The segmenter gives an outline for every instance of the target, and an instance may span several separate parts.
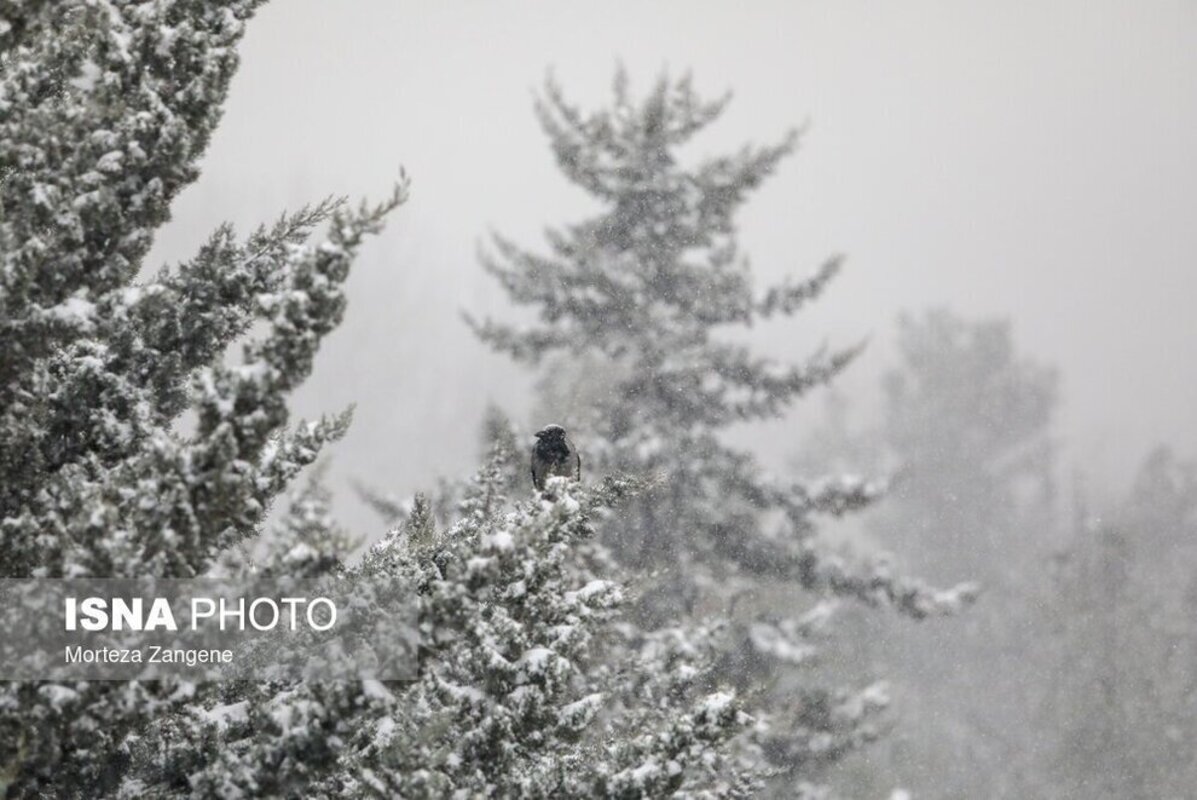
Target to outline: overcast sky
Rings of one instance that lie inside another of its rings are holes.
[[[1197,456],[1197,277],[1197,2],[924,2],[628,3],[398,2],[394,0],[275,0],[250,25],[225,115],[204,162],[202,179],[182,196],[152,258],[171,262],[189,256],[217,223],[228,218],[244,229],[327,193],[381,198],[403,164],[414,179],[412,198],[354,268],[347,321],[330,339],[296,405],[306,416],[357,402],[356,427],[333,455],[338,482],[352,476],[404,493],[431,486],[436,473],[461,474],[473,465],[479,417],[488,398],[525,414],[528,377],[474,342],[458,317],[461,308],[501,315],[507,308],[473,258],[480,239],[492,228],[534,245],[544,225],[574,221],[589,211],[586,199],[559,176],[531,111],[532,94],[550,65],[569,94],[587,106],[604,100],[618,60],[643,87],[663,68],[692,71],[700,91],[736,94],[726,117],[692,148],[697,156],[780,136],[790,127],[811,123],[800,150],[751,201],[742,215],[742,244],[763,279],[809,271],[831,252],[847,254],[847,270],[832,290],[797,324],[768,327],[758,333],[770,353],[799,357],[824,341],[847,343],[871,334],[874,344],[840,385],[868,405],[898,312],[945,304],[965,316],[1009,316],[1023,350],[1062,368],[1064,458],[1117,485],[1152,444],[1165,441]],[[770,465],[783,466],[811,415],[799,415],[754,436]],[[371,519],[350,508],[351,524]]]

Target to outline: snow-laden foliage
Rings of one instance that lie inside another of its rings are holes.
[[[497,234],[482,263],[516,304],[531,308],[536,320],[526,327],[466,317],[478,336],[496,350],[530,366],[543,366],[546,417],[567,424],[589,469],[655,476],[659,485],[602,530],[619,561],[654,573],[639,609],[651,627],[711,606],[726,608],[738,594],[749,606],[764,581],[896,608],[916,618],[953,611],[972,598],[970,586],[938,591],[900,575],[884,561],[855,563],[830,552],[816,538],[816,518],[846,514],[873,502],[884,486],[848,475],[802,483],[778,481],[762,472],[750,454],[727,444],[721,436],[733,424],[778,418],[805,393],[828,382],[851,361],[859,348],[817,349],[798,364],[778,363],[724,333],[795,314],[824,293],[842,262],[832,257],[807,277],[759,289],[737,247],[734,214],[797,144],[795,132],[776,142],[686,164],[680,152],[724,111],[727,99],[702,100],[688,80],[661,78],[642,100],[632,96],[623,70],[618,71],[611,106],[588,114],[570,104],[551,77],[536,107],[561,172],[602,206],[596,216],[547,233],[547,253],[530,251]],[[783,617],[737,626],[728,670],[744,679],[760,665],[757,655],[788,664],[805,645],[793,620]],[[783,726],[798,737],[780,761],[798,772],[810,764],[808,754],[842,749],[813,741],[835,727],[829,711],[817,732],[793,718]]]
[[[546,797],[640,797],[687,791],[699,796],[732,796],[752,786],[722,751],[747,722],[730,690],[702,690],[710,678],[711,652],[672,658],[673,652],[645,647],[623,664],[610,658],[612,652],[631,652],[614,622],[625,595],[603,550],[593,539],[593,520],[637,490],[636,481],[611,478],[587,489],[556,478],[541,497],[508,508],[503,492],[505,469],[515,456],[498,437],[487,464],[471,482],[460,505],[459,520],[443,533],[429,535],[427,503],[417,502],[404,525],[370,549],[361,570],[387,570],[410,581],[419,599],[423,653],[419,680],[395,689],[399,712],[387,720],[383,739],[354,756],[349,776],[385,794]]]
[[[163,786],[206,796],[624,798],[667,796],[748,797],[757,784],[731,743],[750,724],[732,690],[713,683],[714,650],[702,647],[703,632],[676,631],[643,639],[617,621],[625,593],[593,535],[593,522],[639,489],[636,480],[610,479],[586,488],[556,478],[542,497],[512,505],[502,496],[501,477],[513,454],[498,445],[469,487],[458,518],[442,532],[435,528],[426,499],[416,499],[407,520],[370,548],[360,563],[343,568],[345,576],[402,577],[418,607],[422,642],[415,680],[326,684],[215,684],[200,688],[190,703],[156,718],[132,745],[133,760],[117,795],[133,797]],[[325,518],[316,493],[306,490],[298,496],[285,527],[323,528],[327,536],[308,536],[304,545],[335,563],[336,528],[312,522]]]
[[[6,576],[73,574],[191,576],[202,570],[213,554],[254,530],[270,500],[348,421],[343,416],[289,427],[284,397],[307,376],[320,339],[340,321],[345,304],[341,286],[360,243],[402,199],[402,189],[380,206],[350,210],[329,202],[285,217],[240,242],[228,226],[217,230],[193,259],[144,281],[136,281],[155,229],[167,220],[169,200],[198,174],[195,165],[212,131],[236,61],[234,47],[255,2],[69,3],[44,7],[56,23],[17,14],[7,23],[24,32],[3,56],[0,164],[3,217],[0,227],[0,344],[5,355],[0,370],[0,511],[5,539],[0,568]],[[241,366],[225,367],[219,355],[256,321],[264,332],[246,345]],[[192,435],[179,435],[172,425],[189,406],[199,421]],[[326,241],[314,247],[303,242],[319,222],[330,223]]]
[[[169,219],[169,203],[194,179],[237,64],[236,46],[258,2],[66,0],[54,3],[6,2],[0,11],[0,576],[193,576],[209,571],[217,554],[257,533],[270,503],[294,476],[346,428],[347,415],[292,424],[286,407],[287,394],[307,377],[321,339],[340,321],[344,308],[343,283],[358,248],[405,195],[402,184],[382,205],[351,208],[328,202],[288,215],[242,239],[229,227],[219,228],[191,260],[142,278],[155,231]],[[0,694],[0,785],[15,796],[98,796],[117,787],[136,755],[134,744],[149,721],[192,702],[193,688],[163,683],[6,684]],[[225,349],[252,330],[238,365],[224,364]],[[195,415],[193,431],[179,423],[188,409]],[[321,242],[307,243],[318,226],[327,226]]]

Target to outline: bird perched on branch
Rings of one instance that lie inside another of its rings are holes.
[[[537,440],[532,450],[531,461],[531,473],[534,486],[538,491],[543,491],[548,478],[558,476],[580,481],[581,473],[580,455],[568,437],[563,427],[554,424],[547,426],[535,434]]]

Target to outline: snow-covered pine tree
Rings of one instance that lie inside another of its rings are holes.
[[[733,423],[776,418],[808,390],[826,383],[850,362],[857,348],[817,352],[800,365],[778,364],[720,336],[721,332],[796,313],[820,295],[840,268],[839,258],[828,259],[812,276],[758,291],[736,245],[734,213],[795,145],[796,137],[687,165],[678,150],[721,115],[727,98],[707,103],[696,94],[689,79],[660,79],[644,99],[633,99],[623,69],[616,74],[613,105],[587,115],[569,103],[551,77],[536,107],[561,171],[604,208],[589,220],[547,232],[549,254],[537,254],[497,234],[482,262],[516,304],[533,308],[538,321],[526,327],[466,317],[479,337],[494,348],[531,367],[549,361],[543,376],[547,395],[568,400],[555,410],[584,446],[587,469],[659,475],[662,488],[634,501],[631,510],[604,527],[605,538],[621,562],[656,571],[643,610],[649,625],[759,589],[760,581],[774,581],[897,608],[915,617],[956,609],[969,590],[937,591],[896,575],[882,563],[854,568],[820,547],[814,535],[816,516],[837,516],[860,508],[877,496],[880,486],[850,476],[783,485],[766,477],[750,454],[727,445],[720,436]],[[804,769],[856,741],[858,729],[830,710],[840,701],[820,694],[793,703],[806,711],[773,749],[786,764]],[[760,620],[743,630],[743,643],[764,657],[788,660],[805,651],[806,623],[795,616]],[[874,708],[875,703],[853,694],[853,707]]]
[[[329,202],[288,215],[240,240],[228,226],[219,228],[192,259],[139,280],[155,231],[168,220],[170,203],[195,177],[237,64],[236,47],[257,0],[64,1],[7,2],[0,11],[0,576],[193,576],[206,572],[218,553],[256,533],[272,500],[322,447],[345,431],[347,415],[290,425],[286,397],[308,374],[321,339],[339,322],[344,309],[342,283],[361,243],[403,199],[402,185],[383,204],[353,209]],[[149,722],[192,700],[188,691],[171,683],[4,684],[0,701],[0,781],[12,796],[101,796],[123,781],[134,741]],[[225,348],[251,330],[256,328],[238,367],[223,364]],[[308,246],[305,241],[323,223],[329,227],[323,243]],[[195,411],[194,431],[180,428],[180,415]]]

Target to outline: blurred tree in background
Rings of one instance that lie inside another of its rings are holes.
[[[1127,495],[1105,511],[1092,510],[1085,501],[1078,508],[1072,538],[1059,556],[1054,598],[1048,607],[1053,625],[1049,640],[1054,669],[1048,673],[1039,724],[1055,733],[1040,756],[1036,764],[1060,794],[1099,798],[1144,797],[1177,798],[1189,796],[1197,776],[1191,745],[1197,735],[1197,505],[1197,463],[1180,459],[1170,448],[1159,447],[1145,459]]]
[[[1071,530],[1057,490],[1054,435],[1055,379],[1054,371],[1017,353],[1008,322],[966,320],[944,309],[900,319],[897,340],[898,365],[883,379],[881,417],[875,424],[851,420],[844,398],[834,398],[824,425],[810,436],[797,461],[798,470],[847,461],[895,471],[899,477],[889,495],[868,512],[862,535],[897,547],[911,568],[943,579],[977,576],[985,588],[983,600],[969,615],[930,628],[879,626],[866,615],[852,615],[827,668],[863,679],[885,673],[892,681],[900,726],[875,749],[845,764],[838,780],[861,794],[874,794],[896,782],[925,797],[1185,797],[1194,780],[1190,744],[1197,715],[1197,626],[1197,466],[1163,447],[1148,455],[1125,496],[1077,491]],[[936,656],[946,648],[955,654],[951,662]]]
[[[852,360],[857,348],[816,352],[799,365],[776,363],[723,335],[769,319],[794,315],[821,294],[839,269],[839,258],[828,259],[811,277],[758,290],[736,243],[734,213],[796,144],[795,133],[777,143],[684,164],[677,152],[721,115],[728,98],[705,102],[687,79],[661,78],[641,100],[632,96],[622,69],[616,76],[611,107],[587,114],[571,105],[551,78],[536,108],[561,171],[604,207],[591,219],[547,232],[549,254],[539,255],[497,235],[483,263],[516,304],[534,308],[538,320],[528,327],[468,319],[482,340],[524,364],[542,366],[543,401],[565,403],[552,410],[584,446],[587,472],[612,470],[657,477],[659,488],[636,499],[602,531],[617,560],[645,573],[638,619],[649,628],[677,619],[734,613],[725,666],[727,675],[789,713],[761,714],[763,752],[789,775],[787,793],[876,733],[875,715],[886,703],[879,685],[858,692],[813,687],[794,676],[813,650],[810,640],[827,610],[811,601],[845,595],[872,605],[890,605],[916,618],[957,609],[969,590],[936,591],[897,576],[884,561],[851,565],[817,540],[815,519],[862,509],[882,487],[848,475],[787,484],[767,477],[749,453],[728,446],[720,436],[733,424],[778,418],[796,399],[828,381]],[[796,587],[814,594],[786,597],[784,610],[772,606]]]
[[[883,377],[880,421],[853,429],[842,402],[828,414],[828,425],[809,438],[797,464],[800,471],[850,457],[897,474],[892,491],[868,513],[864,534],[901,552],[905,566],[941,580],[980,579],[985,591],[982,602],[967,615],[932,627],[882,626],[859,614],[833,665],[865,678],[880,672],[891,678],[901,726],[867,758],[851,763],[846,781],[862,791],[875,791],[895,781],[924,797],[1025,797],[1026,760],[1038,741],[1029,729],[1037,697],[1037,679],[1048,665],[1037,653],[1043,625],[1032,598],[1048,596],[1046,564],[1060,541],[1055,515],[1054,445],[1051,430],[1056,399],[1055,371],[1017,353],[1008,321],[969,321],[942,309],[898,320],[896,366]]]
[[[903,477],[887,500],[886,536],[899,537],[903,555],[941,580],[947,574],[976,576],[989,586],[1005,585],[1021,572],[1010,562],[1036,563],[1051,545],[1044,538],[1045,513],[1055,502],[1054,447],[1050,431],[1057,399],[1055,371],[1017,353],[1008,321],[969,322],[941,309],[917,318],[905,315],[899,322],[897,340],[899,366],[886,376],[882,440],[903,467]]]

